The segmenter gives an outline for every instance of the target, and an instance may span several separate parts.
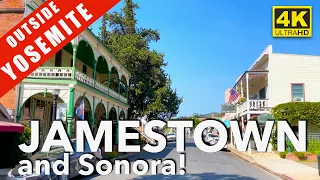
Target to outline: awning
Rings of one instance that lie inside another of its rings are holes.
[[[226,128],[230,128],[231,124],[230,126],[230,121],[227,119],[226,119],[222,122],[225,124]]]
[[[230,128],[230,121],[227,119],[223,120],[220,118],[217,119],[219,120],[224,123],[224,125],[227,127],[225,128]]]
[[[0,132],[24,132],[24,126],[20,124],[11,122],[8,122],[0,121]]]

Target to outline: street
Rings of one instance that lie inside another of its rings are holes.
[[[165,150],[160,153],[153,154],[146,152],[142,152],[127,159],[131,162],[140,159],[145,159],[149,161],[156,159],[175,159],[176,165],[176,174],[174,178],[179,179],[247,179],[245,180],[256,179],[267,180],[278,179],[278,178],[263,170],[259,168],[242,161],[235,156],[229,152],[222,151],[215,153],[207,153],[203,152],[197,148],[193,142],[193,139],[186,139],[186,174],[183,176],[179,175],[180,167],[179,159],[179,154],[176,150],[176,143],[169,143]],[[110,174],[106,176],[93,175],[88,177],[80,178],[83,180],[95,179],[96,180],[105,179],[116,180],[135,179],[133,180],[158,179],[172,179],[172,176],[167,176],[159,174],[155,175],[151,175],[151,163],[149,163],[149,170],[147,174],[143,176],[139,176],[132,173],[130,168],[130,175],[115,175],[114,169]],[[161,164],[158,167],[158,173],[161,173]]]

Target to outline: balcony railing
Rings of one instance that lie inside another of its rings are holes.
[[[72,68],[70,67],[39,67],[27,77],[29,78],[42,79],[71,79],[72,77]],[[98,90],[103,93],[113,97],[125,103],[127,103],[128,102],[127,98],[121,95],[115,91],[98,82],[94,82],[96,81],[81,72],[77,71],[75,73],[75,79],[89,86]]]
[[[244,114],[249,111],[258,111],[256,112],[263,111],[268,111],[270,107],[269,106],[269,100],[265,99],[262,99],[258,100],[248,100],[238,105],[237,106],[237,114],[243,115]]]
[[[42,67],[38,68],[27,77],[36,78],[42,78],[40,79],[47,78],[56,78],[67,79],[71,79],[72,75],[72,68],[70,67]]]

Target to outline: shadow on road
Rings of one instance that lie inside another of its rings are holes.
[[[180,180],[185,179],[224,179],[228,179],[247,180],[255,180],[255,178],[250,177],[246,176],[242,176],[234,174],[226,174],[208,173],[202,173],[198,174],[186,174],[182,176],[183,175],[172,175],[168,176],[164,175],[156,175],[142,176],[132,179],[135,180],[157,180],[157,179],[162,180],[176,179]]]

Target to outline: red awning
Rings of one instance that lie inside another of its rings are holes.
[[[20,124],[11,122],[0,121],[0,132],[24,132],[24,126]]]

